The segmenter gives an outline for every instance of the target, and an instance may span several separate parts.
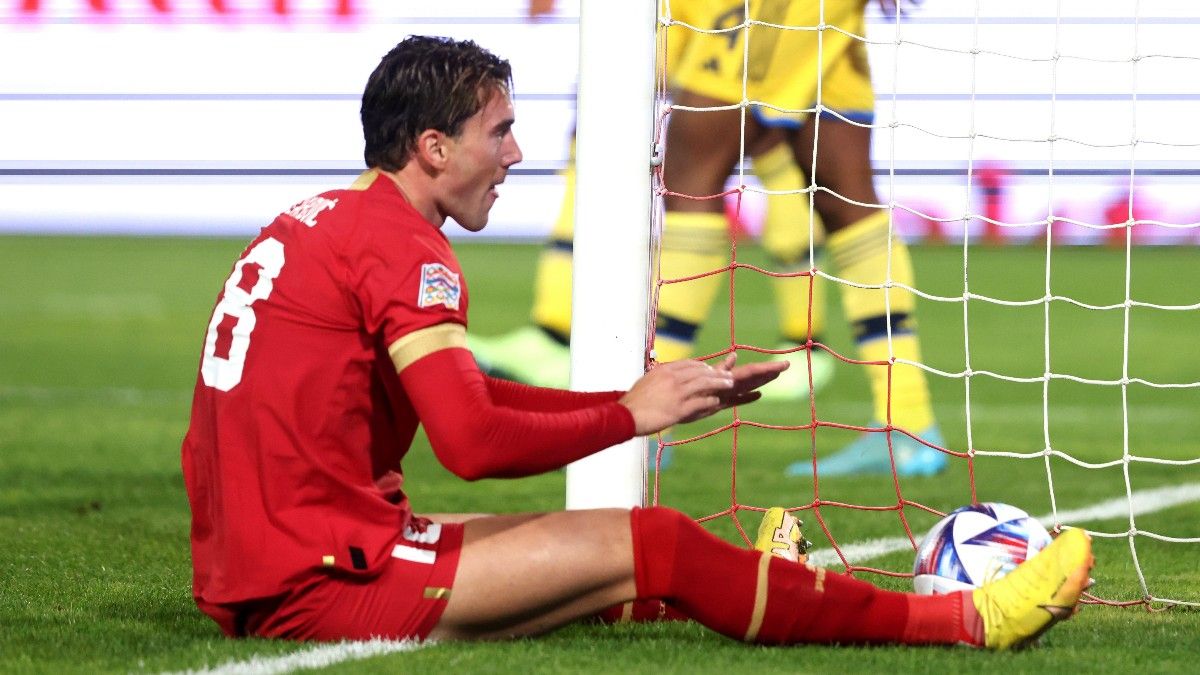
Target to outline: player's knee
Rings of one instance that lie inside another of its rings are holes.
[[[574,528],[598,544],[612,545],[616,543],[627,545],[630,539],[631,522],[629,509],[615,508],[603,508],[580,511],[571,510],[562,512],[557,516],[568,518],[569,527]]]

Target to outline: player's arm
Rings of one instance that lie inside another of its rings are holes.
[[[558,410],[546,392],[514,390],[488,381],[465,346],[465,330],[460,324],[444,323],[413,332],[394,342],[388,349],[406,391],[443,466],[466,480],[533,475],[550,471],[632,437],[636,429],[632,413],[610,394],[595,395],[596,403],[582,407],[571,405]],[[504,405],[492,393],[500,390],[499,399],[527,398],[547,409],[521,409]]]
[[[389,352],[438,459],[453,473],[469,480],[491,477],[515,477],[538,474],[557,468],[637,435],[653,433],[675,424],[699,419],[729,407],[758,399],[757,389],[787,367],[787,362],[764,362],[737,367],[732,355],[715,368],[698,361],[677,361],[654,368],[616,401],[598,393],[595,405],[567,410],[522,410],[498,404],[493,398],[487,382],[465,345],[465,329],[459,324],[445,323],[416,331],[390,345]]]
[[[580,392],[533,386],[484,375],[488,388],[494,402],[500,405],[531,411],[554,412],[567,411],[619,400],[626,392],[622,391]]]

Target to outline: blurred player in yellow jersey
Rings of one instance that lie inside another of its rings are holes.
[[[805,185],[799,165],[813,187],[812,204],[820,218],[809,219],[808,195],[771,196],[762,241],[781,271],[811,270],[810,252],[825,248],[833,265],[832,274],[858,285],[915,284],[906,244],[890,234],[889,211],[878,207],[869,155],[874,103],[864,42],[864,0],[751,0],[749,19],[761,23],[744,27],[746,4],[741,0],[670,0],[669,18],[713,33],[698,33],[676,24],[668,38],[668,74],[676,106],[714,109],[744,100],[753,101],[745,132],[747,149],[764,151],[754,157],[755,172],[768,190],[794,190]],[[743,118],[740,109],[695,111],[674,110],[667,127],[664,175],[667,190],[660,276],[680,279],[719,268],[728,262],[728,232],[722,199],[685,199],[719,194],[740,156]],[[470,346],[483,365],[536,384],[559,384],[566,376],[569,358],[572,203],[566,203],[539,266],[532,317],[536,326],[491,341],[475,339]],[[921,361],[914,314],[915,298],[909,291],[843,285],[843,311],[853,330],[861,361]],[[932,411],[925,374],[917,367],[896,364],[889,379],[887,366],[866,366],[873,402],[872,427],[898,426],[935,446],[945,445]],[[818,461],[822,476],[891,472],[887,438],[890,434],[900,475],[931,475],[946,467],[946,455],[901,433],[867,433],[843,450]],[[716,275],[662,287],[654,348],[660,362],[690,357],[699,324],[706,319],[726,276]],[[821,341],[825,279],[813,279],[813,326],[808,323],[808,278],[775,279],[784,349]],[[807,396],[809,358],[816,387],[831,374],[834,358],[820,348],[793,352],[792,382],[775,381],[774,398]],[[789,466],[789,474],[811,474],[810,461]]]
[[[470,343],[484,370],[534,385],[567,387],[569,376],[569,339],[571,320],[572,264],[575,171],[572,157],[564,174],[566,181],[565,199],[538,263],[530,325],[497,338],[470,335]],[[704,206],[715,209],[713,215],[696,215],[677,210],[667,211],[662,256],[664,277],[679,277],[713,261],[709,270],[726,263],[729,250],[729,227],[721,199],[711,199]],[[765,400],[807,400],[809,385],[807,355],[797,350],[809,339],[808,282],[807,278],[773,278],[782,337],[776,349],[790,351],[775,358],[793,361],[793,367],[762,389]],[[691,357],[697,329],[708,315],[722,277],[715,276],[698,284],[672,284],[659,303],[663,318],[655,345],[657,358],[663,362]],[[809,231],[816,231],[818,252],[823,233],[818,219],[811,229],[808,199],[801,193],[768,196],[762,238],[775,263],[773,269],[797,272],[809,269]],[[745,152],[753,158],[753,170],[768,191],[797,191],[804,181],[782,130],[762,127],[748,117]],[[741,22],[741,2],[672,0],[673,20],[706,29],[718,23],[734,27]],[[674,73],[695,30],[676,24],[669,29],[666,72]],[[836,359],[824,352],[814,352],[813,383],[818,389],[832,378]],[[820,341],[824,315],[823,284],[816,284],[812,319],[812,339]],[[733,148],[721,148],[724,181],[740,152],[735,135]],[[741,101],[741,76],[727,78],[728,102]],[[535,17],[553,10],[554,0],[530,0],[530,16]],[[699,37],[727,42],[732,34]]]

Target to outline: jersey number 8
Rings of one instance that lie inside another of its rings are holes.
[[[251,336],[257,321],[253,306],[256,301],[268,299],[273,289],[273,281],[280,273],[285,261],[283,244],[274,238],[267,238],[255,245],[236,264],[225,284],[223,296],[216,306],[207,330],[201,367],[201,373],[204,385],[227,392],[240,383]]]

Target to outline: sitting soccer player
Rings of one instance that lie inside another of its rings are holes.
[[[540,634],[631,601],[656,602],[731,638],[771,645],[809,642],[955,644],[1005,648],[1026,643],[1072,612],[1089,576],[1091,545],[1085,533],[1072,529],[1005,578],[973,592],[931,597],[885,591],[865,582],[722,541],[683,514],[665,507],[476,516],[417,516],[404,492],[401,465],[420,423],[439,461],[461,478],[518,477],[550,471],[618,442],[756,400],[758,389],[787,366],[769,362],[737,366],[731,358],[714,367],[689,359],[656,366],[626,391],[584,393],[536,388],[485,377],[465,347],[468,287],[442,228],[448,218],[470,231],[482,230],[509,168],[522,158],[513,131],[510,64],[470,42],[411,36],[386,55],[368,80],[361,105],[367,170],[349,189],[326,192],[295,205],[262,230],[234,265],[208,325],[182,461],[192,516],[193,591],[196,602],[228,635],[310,640],[386,638],[491,639]],[[780,544],[788,548],[800,539],[781,521]]]

